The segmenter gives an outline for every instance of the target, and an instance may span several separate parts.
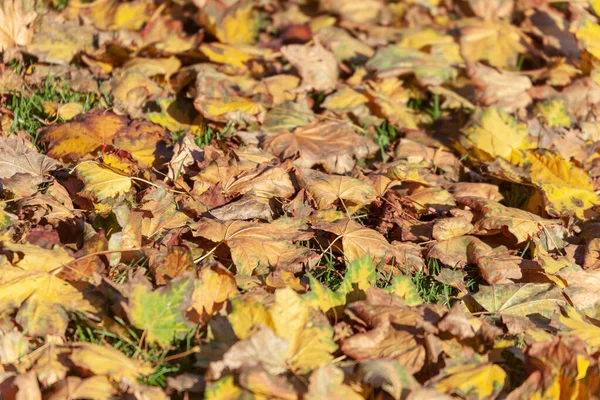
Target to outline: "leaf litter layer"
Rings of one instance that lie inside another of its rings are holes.
[[[579,399],[600,397],[600,220],[599,216],[600,2],[549,2],[544,0],[304,1],[201,0],[169,2],[153,1],[5,0],[0,7],[0,316],[0,396],[4,399],[189,399],[389,399]]]

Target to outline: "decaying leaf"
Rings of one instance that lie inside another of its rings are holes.
[[[595,398],[600,392],[600,291],[600,22],[600,1],[424,0],[299,1],[201,0],[167,2],[144,0],[4,0],[0,6],[0,395],[5,400],[133,399],[164,400],[169,398],[244,399],[574,399]]]
[[[285,218],[281,218],[270,223],[235,221],[221,222],[214,220],[204,219],[191,226],[194,236],[201,236],[214,242],[216,247],[222,243],[227,245],[231,252],[231,257],[240,275],[251,275],[256,268],[273,266],[291,267],[295,264],[301,264],[305,258],[311,254],[310,250],[293,244],[292,241],[306,240],[312,237],[311,233],[303,230],[307,226],[298,220]]]
[[[292,132],[282,131],[269,135],[265,142],[265,149],[282,158],[288,158],[298,153],[299,157],[293,163],[300,168],[310,168],[316,165],[321,165],[330,173],[342,174],[352,170],[356,163],[355,159],[361,159],[373,154],[378,148],[372,141],[357,134],[350,125],[330,121],[326,122],[307,125],[297,129]]]

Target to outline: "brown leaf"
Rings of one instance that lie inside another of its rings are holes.
[[[58,169],[60,164],[51,158],[39,153],[34,149],[33,145],[27,142],[23,138],[16,136],[12,136],[7,138],[0,137],[0,178],[11,178],[17,174],[26,174],[34,182],[41,183],[49,172]]]
[[[328,121],[306,125],[293,131],[281,131],[268,135],[265,140],[265,149],[282,158],[290,158],[298,152],[300,156],[293,162],[298,168],[310,168],[316,165],[322,165],[328,173],[343,174],[350,171],[354,168],[356,161],[373,154],[378,150],[378,147],[371,139],[358,135],[350,124]]]
[[[302,84],[299,90],[306,91],[317,90],[315,91],[331,92],[336,86],[339,73],[337,61],[334,55],[323,47],[319,40],[315,39],[313,46],[301,45],[291,45],[282,47],[281,51],[284,56],[299,72],[303,79]]]

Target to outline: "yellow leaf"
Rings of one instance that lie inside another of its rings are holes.
[[[575,33],[577,38],[578,39],[583,42],[584,48],[591,54],[598,59],[600,59],[600,25],[596,24],[592,20],[588,19]]]
[[[305,372],[327,363],[332,359],[331,353],[338,348],[332,339],[334,331],[328,326],[318,326],[310,323],[310,307],[296,292],[289,288],[276,290],[275,297],[275,303],[269,310],[273,322],[275,334],[287,340],[289,345],[288,356],[288,363],[295,369]]]
[[[196,99],[194,103],[196,107],[206,118],[216,120],[227,119],[229,115],[240,115],[244,118],[255,116],[257,116],[265,112],[265,109],[263,105],[253,100],[238,96],[233,97],[208,99],[204,100]]]
[[[452,36],[431,28],[421,28],[410,30],[402,36],[402,40],[398,42],[398,46],[419,50],[425,48],[430,48],[430,53],[440,54],[450,64],[462,64],[463,60],[460,54],[460,48]]]
[[[520,158],[520,154],[515,150],[531,148],[535,145],[529,141],[529,133],[525,124],[518,123],[515,119],[501,109],[494,107],[489,107],[475,113],[470,122],[463,130],[464,136],[461,136],[460,143],[467,149],[472,150],[473,155],[483,161],[491,161],[500,156],[512,162],[516,161]]]
[[[436,390],[446,393],[450,393],[475,399],[486,399],[495,397],[502,389],[506,382],[507,376],[506,372],[500,367],[494,364],[489,363],[481,365],[468,365],[462,364],[445,369],[445,376],[438,382],[434,386]]]
[[[209,318],[219,310],[224,302],[238,293],[237,286],[234,278],[231,273],[223,269],[218,269],[215,271],[210,268],[205,267],[200,274],[200,280],[195,281],[195,285],[192,297],[192,306],[202,317]]]
[[[314,276],[308,275],[311,290],[304,295],[304,299],[311,307],[320,309],[321,311],[326,312],[335,307],[345,304],[346,300],[344,294],[339,292],[335,292],[330,289],[317,280]]]
[[[111,113],[99,114],[101,113],[87,113],[66,124],[54,125],[47,128],[41,132],[41,141],[47,145],[47,155],[53,158],[71,162],[77,161],[82,157],[97,150],[104,145],[111,144],[114,138],[126,129],[127,125],[127,119]]]
[[[254,333],[260,325],[273,329],[273,322],[270,314],[264,304],[252,298],[235,298],[231,300],[232,307],[232,311],[227,317],[237,338],[241,340],[244,339]]]
[[[280,105],[288,101],[294,100],[296,96],[295,90],[298,86],[300,82],[299,78],[293,75],[283,74],[263,78],[252,90],[252,95],[261,95],[268,98],[262,101],[265,103],[269,103],[275,106]]]
[[[242,395],[242,390],[235,383],[234,376],[227,376],[215,382],[209,383],[204,394],[206,400],[239,400]]]
[[[68,121],[72,119],[76,116],[83,112],[84,106],[80,103],[75,102],[71,102],[59,106],[57,110],[56,115],[63,120]]]
[[[77,174],[84,181],[84,186],[81,195],[90,197],[100,201],[118,197],[130,191],[132,187],[132,178],[121,175],[113,171],[94,162],[85,162],[77,165],[76,170]]]
[[[113,380],[118,383],[122,382],[134,386],[137,382],[138,375],[146,376],[154,372],[154,368],[148,363],[130,358],[114,348],[107,345],[101,345],[84,342],[74,343],[74,348],[70,358],[76,365],[90,371],[96,375],[107,375]]]
[[[31,336],[42,336],[48,334],[63,335],[69,321],[69,312],[77,311],[87,313],[93,313],[94,309],[91,305],[74,286],[56,276],[62,266],[73,260],[65,251],[58,246],[51,250],[32,245],[20,245],[8,242],[3,244],[3,248],[14,253],[13,266],[6,262],[0,264],[0,313],[19,309],[16,319]],[[19,260],[18,253],[24,254]]]
[[[521,165],[528,169],[531,181],[535,185],[542,190],[546,210],[550,215],[558,216],[574,214],[579,218],[583,218],[584,211],[600,203],[599,199],[593,188],[591,180],[587,173],[561,157],[557,154],[550,152],[537,152],[532,150],[525,152]]]
[[[55,385],[52,394],[48,400],[79,399],[110,400],[115,391],[115,388],[106,376],[98,375],[84,379],[74,376],[70,376]]]
[[[527,49],[523,46],[521,35],[518,28],[503,20],[489,21],[471,19],[462,22],[462,26],[460,40],[461,52],[465,59],[472,61],[485,60],[495,67],[508,67],[516,65],[519,53],[523,53]]]
[[[534,111],[549,127],[562,127],[569,128],[571,125],[571,120],[568,114],[564,100],[548,100],[536,104]]]
[[[42,108],[43,110],[46,115],[50,117],[55,117],[57,114],[58,109],[59,105],[57,102],[49,101],[43,101],[41,102]]]
[[[572,306],[565,306],[565,315],[561,313],[560,322],[568,328],[570,329],[567,333],[578,337],[584,341],[588,346],[600,346],[600,327],[585,320],[582,315],[577,312]]]
[[[156,112],[151,112],[147,114],[147,118],[151,121],[161,126],[171,132],[175,132],[188,131],[195,135],[201,132],[202,117],[193,106],[193,104],[185,99],[168,99],[164,98],[156,101],[161,110]]]
[[[148,77],[152,77],[158,75],[163,75],[167,80],[179,70],[181,66],[181,61],[176,57],[172,56],[167,58],[146,58],[140,57],[132,58],[123,65],[123,69],[125,69],[129,72],[136,72]]]
[[[403,82],[396,78],[386,78],[379,81],[373,82],[369,82],[369,88],[367,88],[367,94],[371,100],[377,107],[374,111],[375,114],[381,117],[387,118],[392,124],[409,129],[418,129],[418,124],[417,113],[408,107],[408,102],[410,98],[410,94],[408,90],[403,87]]]
[[[123,3],[116,0],[106,0],[104,1],[98,1],[88,4],[83,10],[83,14],[91,20],[95,26],[101,30],[119,30],[121,29],[135,31],[139,30],[149,19],[151,9],[146,1],[136,1]]]
[[[254,42],[258,29],[258,20],[255,16],[254,3],[250,0],[243,0],[235,2],[229,8],[224,4],[231,4],[231,2],[221,2],[221,0],[207,0],[200,11],[200,20],[206,27],[221,43],[238,44],[250,44]]]
[[[351,386],[344,384],[344,372],[332,364],[324,365],[313,371],[309,379],[310,383],[308,392],[304,397],[305,400],[319,400],[323,399],[338,400],[361,400],[364,398],[353,390]]]
[[[244,46],[238,46],[219,43],[212,43],[208,44],[202,44],[199,49],[208,57],[210,61],[222,64],[227,64],[239,68],[246,68],[246,62],[254,58],[253,55],[246,51]]]
[[[407,305],[412,306],[416,305],[423,304],[423,301],[419,295],[417,289],[411,279],[407,276],[395,276],[390,285],[387,289],[388,292],[396,295],[402,298]]]
[[[600,0],[589,0],[590,5],[591,5],[593,10],[596,15],[600,15]]]
[[[66,65],[70,63],[75,55],[81,51],[86,52],[94,52],[94,37],[95,31],[92,26],[88,25],[80,26],[78,22],[74,20],[69,20],[65,21],[55,15],[48,14],[39,19],[42,21],[39,24],[40,28],[35,34],[32,41],[27,47],[28,52],[38,57],[40,62],[45,62]]]
[[[329,110],[340,113],[349,111],[367,102],[368,98],[364,95],[356,91],[349,87],[345,86],[327,97],[321,106]]]

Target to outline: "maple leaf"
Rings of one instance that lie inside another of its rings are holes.
[[[474,86],[477,90],[477,98],[483,105],[488,106],[494,105],[509,113],[525,107],[532,103],[532,99],[528,92],[532,85],[531,81],[528,77],[508,72],[500,72],[492,68],[479,63],[469,65],[468,72]]]
[[[588,321],[572,307],[566,306],[559,319],[561,323],[569,329],[569,333],[578,337],[585,341],[589,346],[600,346],[600,327]]]
[[[522,161],[522,165],[527,168],[530,176],[531,182],[541,189],[544,199],[546,209],[549,214],[556,216],[569,214],[573,214],[583,219],[585,210],[595,205],[600,204],[600,200],[594,190],[590,179],[586,172],[576,167],[558,155],[550,152],[527,151]]]
[[[529,140],[529,133],[525,125],[519,123],[507,113],[496,107],[490,107],[478,111],[472,117],[470,122],[463,130],[464,135],[460,140],[462,145],[467,149],[471,150],[472,155],[484,161],[491,161],[498,156],[502,157],[510,161],[520,159],[521,155],[517,151],[521,149],[526,149],[534,146]]]
[[[283,340],[274,354],[280,359],[274,364],[271,359],[267,363],[273,371],[284,369],[284,359],[286,368],[301,371],[308,371],[325,364],[332,359],[331,353],[336,350],[337,346],[332,340],[333,330],[327,325],[317,324],[311,321],[311,312],[309,303],[291,289],[285,288],[275,291],[275,303],[267,308],[259,303],[247,300],[242,302],[234,303],[234,312],[229,314],[228,318],[237,336],[243,339],[244,344],[239,346],[254,355],[258,350],[257,344],[272,333],[267,332],[251,330],[252,326],[260,324]],[[256,363],[250,358],[243,357],[244,363]],[[235,357],[239,360],[240,355],[231,354],[230,357]],[[261,335],[256,337],[257,332]],[[243,361],[235,361],[239,363]]]
[[[307,227],[301,220],[288,218],[281,218],[269,223],[234,221],[220,222],[215,220],[203,219],[197,223],[190,225],[194,236],[201,236],[218,244],[223,243],[227,245],[231,252],[231,256],[239,275],[251,275],[254,270],[259,267],[291,266],[297,263],[302,263],[312,252],[308,249],[294,245],[292,241],[306,240],[312,238],[312,233],[303,231]]]
[[[146,194],[142,200],[143,204],[140,209],[151,214],[151,217],[142,219],[142,233],[149,238],[164,230],[178,228],[184,226],[189,219],[184,213],[178,210],[173,195],[162,187],[159,187]]]
[[[80,51],[93,52],[94,48],[94,30],[89,26],[80,26],[78,22],[71,20],[66,20],[54,14],[47,14],[42,17],[38,23],[39,28],[32,37],[31,43],[27,44],[27,51],[39,58],[40,61],[57,64],[68,65]]]
[[[86,379],[82,379],[74,376],[70,376],[53,387],[53,392],[50,398],[53,400],[73,398],[91,398],[95,400],[107,400],[111,398],[115,391],[114,387],[107,377],[103,376],[93,376]]]
[[[416,393],[420,387],[419,383],[415,380],[410,372],[395,360],[379,359],[380,360],[361,361],[358,366],[358,373],[362,382],[372,385],[376,387],[380,387],[394,398],[401,398],[404,393],[409,392]]]
[[[369,303],[369,293],[366,300],[352,303],[346,307],[366,322],[369,329],[364,333],[357,333],[347,338],[342,341],[341,350],[347,355],[359,361],[381,359],[379,358],[393,359],[413,373],[421,369],[425,361],[425,349],[419,342],[415,334],[406,328],[417,323],[420,318],[417,314],[402,307],[398,307],[398,303],[386,306]]]
[[[406,304],[411,306],[416,305],[423,304],[423,301],[419,294],[417,289],[414,284],[408,276],[395,276],[387,289],[387,291],[396,295],[404,300]]]
[[[435,389],[447,393],[453,393],[471,398],[484,399],[496,397],[502,389],[506,383],[507,373],[499,366],[491,363],[483,364],[473,363],[470,365],[463,362],[446,368],[441,372],[442,376],[434,380],[432,384]]]
[[[377,278],[376,267],[368,254],[358,259],[348,263],[347,269],[343,279],[338,289],[334,291],[323,285],[310,274],[309,277],[311,292],[307,293],[303,298],[313,306],[320,309],[324,312],[341,305],[346,304],[348,296],[354,296],[356,291],[363,292],[374,285]]]
[[[207,28],[212,33],[223,43],[252,43],[258,30],[258,21],[255,17],[254,5],[252,1],[245,0],[233,2],[218,0],[195,0],[201,10],[200,19]]]
[[[36,183],[41,183],[49,172],[58,169],[60,164],[51,158],[37,152],[21,137],[12,136],[8,138],[0,138],[0,179],[11,178],[18,174],[25,174]]]
[[[549,318],[558,310],[558,306],[564,306],[566,302],[559,289],[551,284],[533,283],[528,283],[524,284],[504,284],[491,286],[481,287],[479,292],[472,296],[483,308],[490,312],[496,312],[502,315],[512,315],[525,317],[529,315],[539,314]]]
[[[362,159],[377,152],[378,146],[371,140],[355,133],[351,125],[330,121],[326,122],[315,123],[304,126],[293,131],[281,131],[268,135],[265,141],[265,150],[283,158],[291,157],[296,153],[301,154],[293,163],[300,168],[310,168],[316,165],[323,165],[326,171],[331,173],[342,174],[352,170],[356,163],[355,159]]]
[[[351,214],[359,209],[363,206],[370,203],[375,200],[375,195],[373,187],[367,183],[346,176],[334,175],[329,175],[315,170],[307,169],[298,170],[298,178],[300,183],[313,197],[319,209],[325,209],[330,207],[339,201],[344,209]]]
[[[205,321],[218,311],[227,300],[235,296],[238,292],[237,286],[233,275],[222,269],[214,270],[210,268],[204,268],[200,274],[200,280],[195,282],[191,305]]]
[[[472,197],[459,198],[459,202],[466,205],[481,214],[475,223],[475,232],[485,234],[490,234],[500,232],[504,233],[507,231],[520,243],[530,240],[536,240],[540,235],[545,234],[558,227],[560,235],[561,228],[557,221],[544,218],[520,209],[505,206],[494,201],[485,200]],[[561,236],[558,240],[562,240]]]
[[[37,17],[37,13],[32,9],[27,11],[25,2],[21,0],[8,0],[3,2],[0,12],[0,38],[0,53],[8,48],[15,46],[25,46],[29,44],[33,36],[33,30],[31,25]]]
[[[79,193],[83,196],[90,197],[98,201],[110,199],[120,196],[130,191],[133,183],[132,178],[120,174],[102,165],[91,162],[84,162],[76,166],[76,172],[84,183],[83,190]]]
[[[165,348],[175,338],[180,339],[186,335],[193,326],[185,317],[184,312],[191,304],[191,299],[193,288],[193,284],[187,276],[182,276],[171,281],[166,285],[153,291],[149,282],[142,276],[138,274],[134,280],[130,282],[128,308],[129,319],[134,326],[145,331],[147,340],[151,343],[156,343]]]
[[[102,113],[98,112],[91,112],[77,116],[74,120],[64,124],[49,126],[40,132],[41,141],[47,145],[47,153],[50,157],[72,163],[109,145],[113,144],[131,153],[132,157],[138,161],[144,166],[151,166],[155,156],[157,144],[163,139],[164,131],[157,126],[141,121],[135,122],[129,125],[126,117],[122,117],[109,112]]]
[[[59,247],[49,250],[33,245],[20,245],[12,243],[4,243],[3,248],[16,254],[23,253],[22,258],[18,259],[14,256],[12,265],[5,260],[0,266],[0,302],[3,312],[18,309],[16,319],[27,330],[30,335],[41,336],[48,334],[63,335],[69,321],[69,312],[79,312],[93,314],[96,309],[85,299],[80,291],[69,283],[57,277],[55,273],[73,260],[63,249]]]
[[[343,383],[344,379],[344,373],[339,369],[332,365],[328,364],[320,367],[313,371],[309,379],[309,385],[308,392],[304,398],[308,400],[316,400],[325,398],[337,400],[347,399],[350,400],[359,400],[363,398],[349,386]]]
[[[339,219],[334,222],[321,222],[311,223],[314,229],[322,230],[333,233],[336,237],[332,242],[332,246],[338,247],[346,259],[350,262],[360,259],[368,254],[373,259],[377,262],[389,259],[397,253],[394,247],[390,245],[383,235],[372,229],[365,227],[358,223],[350,219]],[[335,243],[341,238],[341,247]]]
[[[436,54],[430,54],[398,45],[391,45],[386,47],[379,49],[371,59],[367,62],[366,67],[376,72],[381,77],[402,75],[407,72],[413,72],[421,84],[434,86],[439,85],[457,76],[457,70],[444,57]]]
[[[151,374],[155,370],[147,363],[131,359],[111,346],[103,346],[96,344],[83,342],[73,343],[73,349],[69,357],[74,364],[86,369],[97,375],[104,375],[118,383],[122,382],[131,385],[135,385],[137,381],[138,376]]]
[[[314,90],[326,92],[332,91],[336,87],[339,71],[336,58],[332,53],[323,47],[319,40],[315,38],[315,43],[313,46],[301,45],[291,45],[280,48],[284,56],[299,72],[303,79],[302,84],[299,90],[307,91]]]
[[[514,66],[517,62],[518,54],[526,50],[522,43],[522,38],[521,34],[517,28],[503,21],[484,21],[473,19],[467,19],[462,22],[461,34],[460,38],[461,52],[465,59],[470,61],[485,60],[495,67],[503,67]]]

